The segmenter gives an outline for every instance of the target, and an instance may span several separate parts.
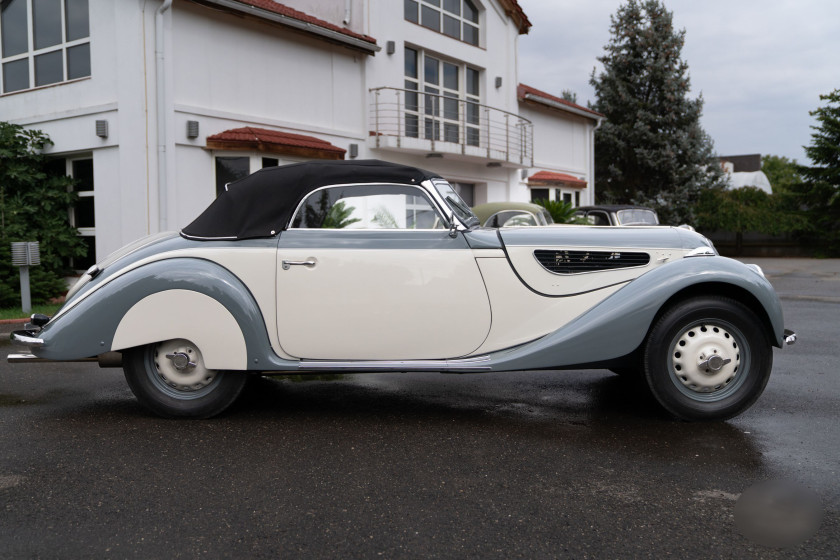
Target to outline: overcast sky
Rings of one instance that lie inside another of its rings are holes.
[[[810,144],[813,118],[807,113],[821,105],[818,95],[840,88],[840,0],[664,0],[665,5],[674,15],[675,28],[687,31],[682,56],[689,66],[693,98],[702,93],[705,103],[701,125],[713,139],[718,155],[734,155],[756,153],[782,155],[807,163],[802,146]],[[609,39],[610,17],[623,2],[619,0],[518,0],[533,25],[528,35],[519,36],[519,81],[558,96],[564,88],[576,92],[581,106],[594,99],[594,91],[588,82],[593,68],[602,69],[597,61]]]

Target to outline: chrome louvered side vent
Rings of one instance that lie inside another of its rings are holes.
[[[650,254],[642,252],[610,251],[545,250],[535,250],[534,255],[538,262],[547,270],[556,274],[571,274],[643,266],[647,265],[650,261]]]

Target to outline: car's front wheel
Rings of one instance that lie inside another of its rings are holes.
[[[662,315],[651,330],[645,344],[644,363],[645,376],[650,390],[662,406],[677,417],[687,420],[722,420],[733,417],[751,406],[764,390],[772,368],[772,349],[760,321],[750,309],[738,302],[727,298],[710,296],[690,299],[673,306]]]
[[[186,417],[207,418],[221,413],[235,401],[247,381],[247,373],[206,369],[199,347],[187,340],[175,339],[130,349],[124,353],[123,367],[127,383],[140,403],[153,412],[164,417]]]

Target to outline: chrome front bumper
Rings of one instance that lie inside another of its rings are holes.
[[[35,336],[32,332],[25,330],[11,332],[10,338],[13,343],[19,345],[30,347],[36,347],[44,345],[44,340]]]

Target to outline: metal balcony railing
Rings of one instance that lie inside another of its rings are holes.
[[[533,163],[533,123],[519,115],[481,104],[474,100],[391,87],[371,88],[371,134],[375,139],[376,147],[454,153],[496,162],[506,162],[531,167]]]

